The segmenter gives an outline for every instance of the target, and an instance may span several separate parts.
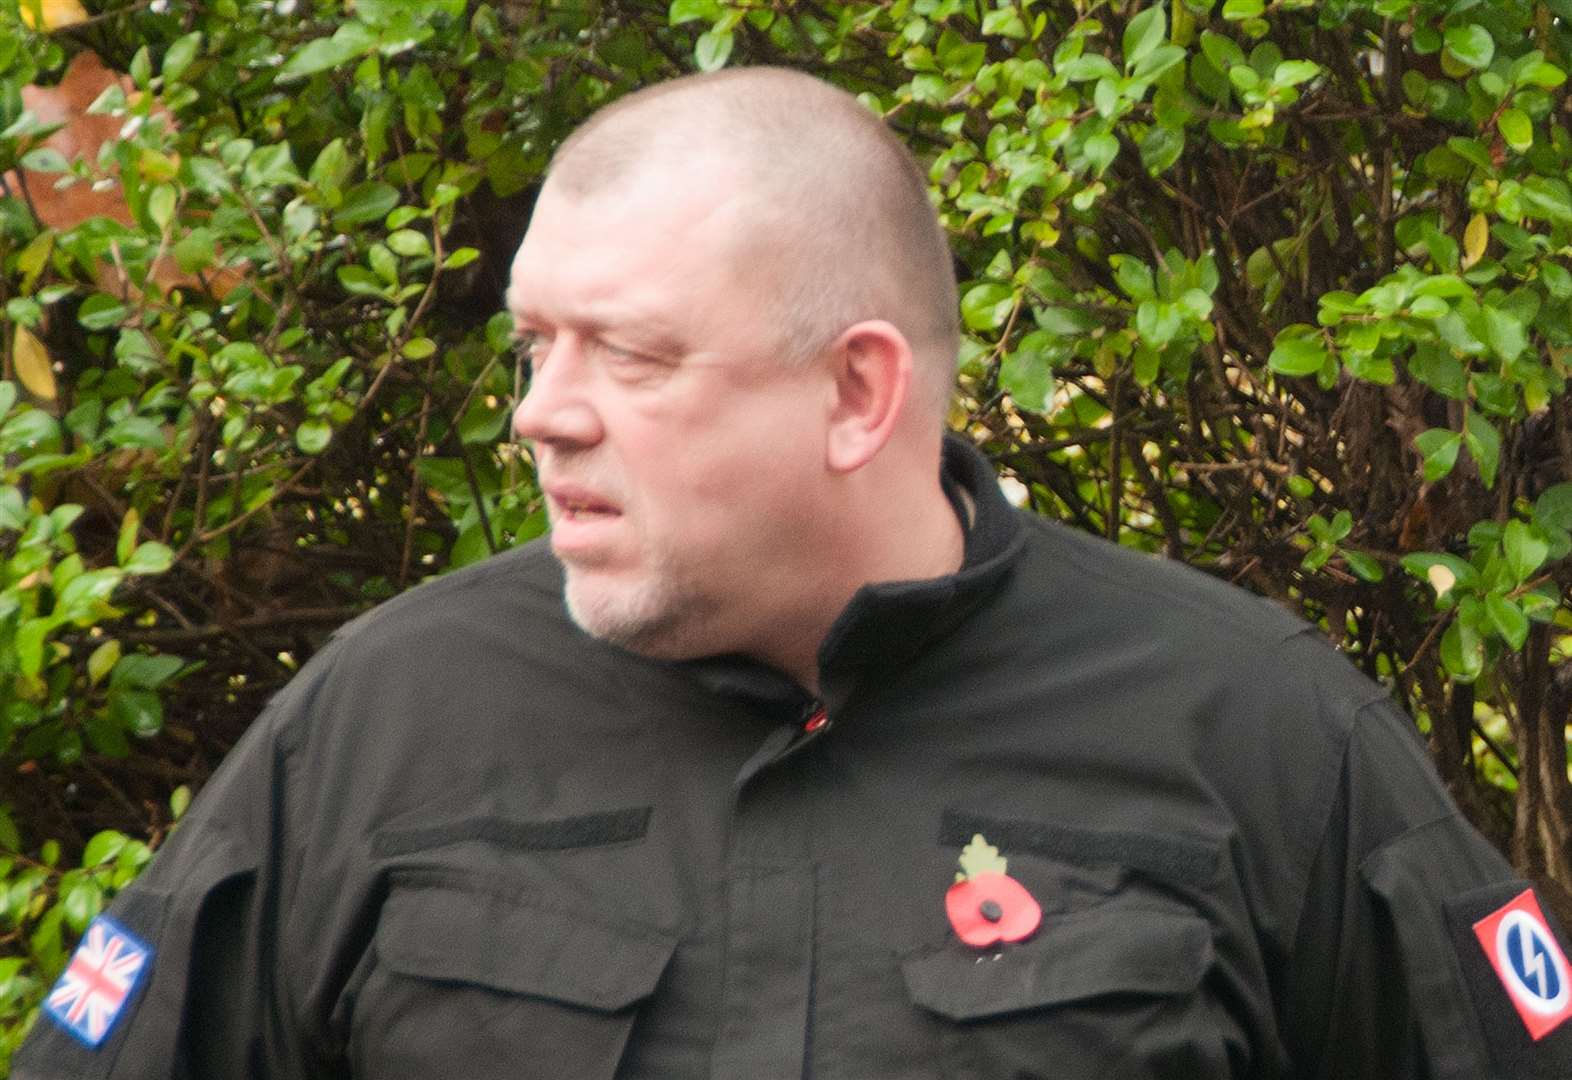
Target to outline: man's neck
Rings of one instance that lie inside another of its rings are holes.
[[[905,497],[887,490],[846,508],[838,546],[842,559],[827,551],[819,569],[835,575],[818,594],[821,604],[800,614],[808,632],[795,635],[760,657],[788,674],[813,695],[819,694],[819,654],[822,643],[838,618],[862,586],[886,582],[928,580],[953,574],[963,566],[966,531],[954,506],[937,481],[936,473],[922,489]]]

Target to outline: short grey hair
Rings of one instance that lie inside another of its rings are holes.
[[[941,410],[952,388],[959,335],[955,279],[948,244],[929,198],[926,177],[902,141],[852,95],[805,74],[783,68],[747,67],[671,80],[627,95],[595,114],[558,148],[546,182],[566,195],[583,198],[599,194],[647,169],[691,167],[718,158],[741,168],[749,183],[748,197],[759,229],[748,254],[780,283],[772,304],[783,359],[807,363],[850,325],[865,319],[887,319],[903,333],[914,351],[921,396]]]

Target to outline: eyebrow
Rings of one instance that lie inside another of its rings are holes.
[[[610,334],[631,339],[641,347],[668,354],[686,349],[685,338],[669,320],[653,316],[641,317],[635,314],[630,317],[620,318],[614,322],[591,315],[560,320],[576,328],[597,335]],[[550,324],[554,322],[526,303],[513,303],[511,297],[506,308],[517,324]]]

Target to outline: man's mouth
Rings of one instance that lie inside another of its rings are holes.
[[[620,516],[620,510],[610,502],[591,493],[572,488],[551,488],[546,491],[557,521],[586,522]]]
[[[565,503],[558,503],[559,517],[566,520],[588,520],[615,516],[617,512],[610,508],[600,505],[585,503]]]

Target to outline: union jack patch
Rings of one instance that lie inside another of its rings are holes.
[[[105,1040],[125,1011],[135,990],[151,965],[153,950],[107,916],[99,916],[90,925],[63,973],[45,1000],[44,1011],[79,1042],[95,1050]]]

